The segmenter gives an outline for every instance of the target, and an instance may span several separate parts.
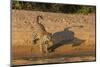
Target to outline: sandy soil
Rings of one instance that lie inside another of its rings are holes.
[[[21,64],[22,65],[27,63],[28,64],[42,64],[39,62],[45,63],[52,63],[52,61],[47,62],[47,59],[46,62],[42,60],[42,61],[38,59],[41,55],[42,53],[39,49],[39,45],[33,45],[32,42],[32,31],[31,26],[26,23],[27,22],[36,22],[36,18],[38,15],[42,15],[44,19],[44,20],[43,24],[45,28],[48,32],[53,34],[59,32],[61,32],[66,28],[70,26],[70,31],[74,33],[74,38],[77,38],[79,42],[80,41],[83,40],[85,41],[80,44],[76,45],[70,44],[65,44],[60,46],[56,48],[54,52],[48,54],[48,58],[46,59],[50,58],[48,59],[53,58],[55,61],[55,58],[63,57],[65,58],[66,56],[67,60],[65,61],[63,61],[63,62],[67,62],[82,61],[91,61],[95,60],[95,28],[95,14],[86,14],[88,15],[80,14],[72,14],[56,13],[47,12],[33,11],[17,10],[13,10],[12,13],[12,54],[13,58],[12,63],[15,65]],[[71,27],[74,25],[81,25],[84,27],[80,28],[76,27]],[[62,61],[62,59],[60,59],[61,61],[62,63]],[[73,60],[71,59],[72,57],[73,59]],[[55,63],[57,60],[56,58],[56,60]],[[87,58],[88,56],[88,60]],[[34,59],[35,57],[35,61]]]

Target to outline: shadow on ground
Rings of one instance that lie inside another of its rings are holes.
[[[67,45],[72,45],[74,48],[74,46],[78,46],[82,44],[85,40],[80,39],[74,36],[75,35],[73,31],[72,31],[67,28],[65,28],[64,31],[54,33],[52,36],[52,40],[54,41],[54,45],[50,46],[48,49],[49,52],[54,52],[55,49],[60,47],[66,44]]]

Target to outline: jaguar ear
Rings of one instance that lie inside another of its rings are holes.
[[[42,19],[43,21],[43,16],[42,15],[38,15],[37,17],[37,21],[39,24]]]
[[[37,18],[42,19],[44,18],[42,17],[44,16],[40,15],[38,16],[37,17]]]

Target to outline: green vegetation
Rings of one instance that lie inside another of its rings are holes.
[[[17,9],[21,10],[19,9],[28,10],[33,10],[38,11],[36,10],[40,11],[44,11],[49,12],[47,11],[52,12],[56,12],[69,13],[82,13],[87,14],[88,13],[92,13],[96,11],[96,7],[94,6],[90,6],[76,5],[72,5],[60,4],[50,3],[52,4],[48,3],[39,3],[33,2],[35,3],[30,2],[18,1],[13,1],[12,5],[12,9]]]

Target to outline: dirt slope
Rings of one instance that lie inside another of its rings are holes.
[[[49,57],[53,57],[70,56],[71,57],[75,56],[79,57],[87,55],[85,56],[93,56],[94,59],[91,60],[96,60],[95,59],[95,29],[95,14],[90,14],[86,15],[80,14],[72,14],[56,13],[47,12],[33,11],[17,10],[13,10],[12,13],[12,49],[13,59],[23,58],[40,57],[41,55],[41,51],[39,49],[39,45],[33,45],[32,42],[32,31],[31,26],[26,23],[27,22],[36,22],[36,19],[37,15],[42,15],[44,19],[43,25],[44,25],[47,31],[53,34],[59,32],[61,32],[66,28],[70,26],[71,27],[73,28],[70,28],[70,31],[74,33],[73,37],[78,39],[79,40],[77,41],[84,40],[84,42],[78,45],[66,44],[60,46],[55,49],[55,52],[50,53],[49,56]],[[78,26],[78,25],[82,25],[84,27],[80,28],[76,27],[72,27],[73,26],[75,25]],[[91,59],[89,59],[90,62]],[[16,65],[16,62],[15,63]]]

